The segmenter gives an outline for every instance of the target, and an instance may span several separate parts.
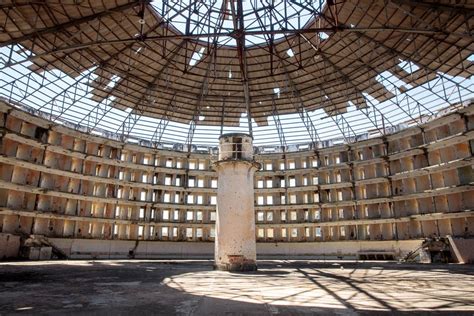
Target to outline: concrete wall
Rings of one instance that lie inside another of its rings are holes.
[[[399,241],[352,241],[318,242],[292,243],[257,243],[257,253],[259,258],[263,258],[273,256],[280,258],[301,256],[322,258],[327,257],[332,257],[355,258],[359,252],[393,252],[396,257],[400,258],[409,252],[421,246],[422,240],[401,240]]]
[[[458,255],[462,258],[457,258],[463,263],[474,263],[474,239],[453,238],[452,241],[455,245],[456,249],[455,251],[456,255]]]
[[[257,243],[257,258],[261,259],[278,257],[279,259],[300,258],[331,258],[342,257],[346,259],[356,258],[358,252],[373,252],[388,251],[393,252],[398,258],[422,245],[420,240],[404,240],[402,241],[351,241],[329,242],[283,243]],[[73,259],[84,259],[95,258],[99,259],[128,258],[129,251],[135,249],[136,241],[71,239],[49,238],[53,243],[64,251]],[[199,258],[212,259],[214,252],[214,243],[208,242],[186,242],[140,241],[135,251],[135,258],[179,258],[186,259]]]
[[[18,257],[19,250],[20,244],[20,236],[12,235],[13,234],[0,233],[0,260],[3,259],[14,258]]]
[[[130,251],[134,251],[134,258],[212,258],[214,251],[214,243],[206,242],[168,242],[162,241],[158,242],[148,241],[140,241],[137,245],[137,241],[113,240],[73,239],[56,238],[50,238],[49,240],[66,253],[71,259],[84,259],[95,258],[100,259],[129,258]]]

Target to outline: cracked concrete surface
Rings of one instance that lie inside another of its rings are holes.
[[[341,315],[409,313],[426,314],[463,314],[472,315],[474,311],[474,267],[467,265],[413,265],[388,262],[332,262],[310,261],[265,261],[259,263],[259,271],[248,273],[232,273],[212,270],[212,261],[169,261],[118,260],[114,261],[65,261],[0,263],[0,315],[19,314],[29,315],[48,314],[100,315],[105,314],[216,315],[293,315],[326,314]]]

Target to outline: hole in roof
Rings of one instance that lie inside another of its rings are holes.
[[[273,89],[274,94],[277,94],[278,99],[280,96],[280,89],[281,88],[277,87]]]
[[[105,104],[110,105],[116,100],[116,96],[112,96],[114,95],[110,96],[106,99],[105,100]],[[130,110],[131,112],[131,109]]]
[[[294,57],[294,53],[292,49],[291,48],[286,51],[288,52],[286,52],[289,57]]]
[[[325,40],[329,38],[329,35],[328,34],[324,32],[320,32],[319,35],[320,39]]]
[[[194,52],[189,62],[189,65],[192,66],[196,65],[202,58],[205,50],[204,46],[199,49],[199,51]]]
[[[376,76],[375,79],[377,81],[384,86],[387,90],[392,92],[396,90],[396,86],[393,83],[394,79],[392,74],[384,71]]]
[[[403,92],[407,89],[411,89],[411,85],[408,84],[399,79],[389,71],[385,71],[377,75],[375,79],[380,83],[389,91],[393,93],[396,90]]]
[[[217,32],[217,42],[222,45],[236,46],[236,39],[231,36],[234,30],[234,16],[233,12],[237,12],[237,0],[225,1],[224,13],[222,16],[222,1],[170,1],[158,0],[151,3],[160,16],[182,34],[204,35],[198,39],[207,42],[213,42]],[[285,36],[284,32],[277,32],[284,29],[293,30],[308,24],[314,18],[315,12],[320,12],[326,1],[251,1],[242,1],[243,22],[246,33],[245,45],[250,46],[265,43],[268,39],[260,32],[272,29],[277,31],[273,38],[277,40]]]
[[[108,89],[115,87],[115,86],[120,79],[120,77],[116,75],[113,75],[106,87]]]
[[[232,73],[231,69],[229,69],[228,78],[231,79],[232,77]]]
[[[406,61],[399,59],[400,63],[397,65],[401,68],[406,72],[408,73],[412,73],[418,70],[419,68],[417,65],[410,61]]]
[[[347,113],[348,112],[356,111],[357,110],[357,106],[351,101],[348,101]]]
[[[199,116],[199,121],[203,121],[205,118],[205,116]]]

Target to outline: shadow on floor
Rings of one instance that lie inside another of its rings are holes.
[[[259,271],[250,273],[232,273],[212,271],[212,261],[170,261],[124,260],[108,261],[76,261],[33,263],[12,263],[0,265],[0,315],[7,314],[98,314],[130,315],[137,314],[180,315],[287,315],[334,314],[340,315],[371,314],[442,314],[473,315],[474,284],[472,266],[426,266],[371,262],[361,263],[341,262],[337,263],[264,261],[259,264]],[[403,289],[408,293],[413,293],[412,298],[405,298]],[[453,289],[450,282],[459,283],[459,289]],[[446,295],[446,291],[456,290],[453,295]],[[453,309],[444,311],[439,309]]]

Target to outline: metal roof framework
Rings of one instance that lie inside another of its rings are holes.
[[[263,144],[277,142],[281,145],[306,142],[315,145],[328,138],[341,138],[346,142],[354,141],[363,131],[371,129],[383,134],[395,129],[400,121],[417,124],[427,115],[433,115],[437,109],[460,102],[473,96],[474,6],[470,1],[424,1],[384,0],[317,1],[217,0],[190,1],[166,0],[160,2],[121,0],[29,1],[13,0],[0,3],[0,73],[0,94],[11,101],[28,105],[38,112],[49,113],[52,120],[68,122],[88,131],[104,129],[126,139],[132,136],[154,142],[170,141],[190,144],[203,142],[196,134],[213,135],[231,130],[248,132]],[[184,24],[176,27],[178,15]],[[249,14],[256,20],[249,23]]]

